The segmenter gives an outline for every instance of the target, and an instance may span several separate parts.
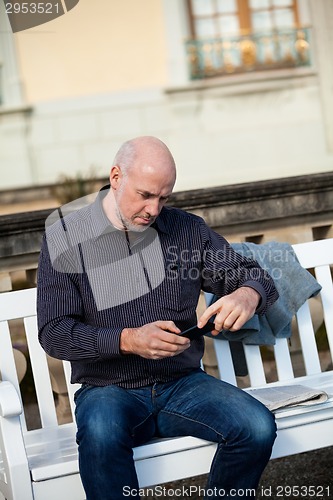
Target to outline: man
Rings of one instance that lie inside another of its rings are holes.
[[[202,328],[211,317],[215,322],[215,335],[223,328],[235,332],[256,312],[261,315],[277,299],[277,293],[270,277],[258,264],[235,253],[225,239],[211,230],[199,217],[165,205],[177,179],[174,159],[165,144],[153,137],[138,137],[125,143],[117,154],[110,172],[110,185],[101,190],[94,202],[74,211],[65,206],[48,224],[41,252],[38,276],[38,321],[40,343],[50,356],[71,361],[72,381],[83,384],[76,394],[76,413],[80,473],[88,500],[116,500],[124,497],[124,491],[139,490],[131,449],[157,436],[164,437],[190,435],[217,442],[218,446],[206,488],[232,491],[232,498],[244,498],[244,491],[257,487],[261,474],[269,459],[276,432],[274,417],[265,407],[242,391],[204,373],[200,368],[204,345],[203,337],[192,341],[180,335],[181,331],[197,323],[196,308],[201,289],[221,297],[199,317],[198,325]]]

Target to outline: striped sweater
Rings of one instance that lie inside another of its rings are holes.
[[[222,296],[243,285],[249,286],[260,292],[261,298],[257,312],[262,315],[278,296],[272,278],[254,261],[243,257],[236,253],[224,238],[210,229],[200,217],[175,208],[164,207],[152,227],[141,233],[132,234],[117,230],[111,225],[103,211],[102,198],[105,194],[105,188],[97,196],[93,203],[60,217],[57,211],[46,228],[39,259],[37,290],[37,308],[39,339],[44,350],[52,357],[69,360],[72,367],[72,382],[102,386],[114,383],[125,388],[135,388],[175,379],[199,367],[204,347],[203,339],[192,341],[189,348],[177,356],[156,360],[147,359],[136,355],[122,355],[119,348],[120,334],[124,328],[136,327],[159,320],[172,320],[181,330],[196,324],[196,308],[201,289]]]

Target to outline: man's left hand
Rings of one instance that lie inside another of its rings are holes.
[[[244,286],[225,296],[219,299],[206,309],[206,310],[199,319],[198,324],[199,327],[203,327],[212,316],[216,314],[215,321],[214,319],[215,328],[212,332],[213,335],[217,335],[221,330],[237,331],[253,316],[259,303],[261,297],[259,293],[252,288]]]

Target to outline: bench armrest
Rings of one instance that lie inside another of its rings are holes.
[[[9,491],[9,498],[20,498],[28,500],[33,500],[31,480],[27,456],[20,419],[23,410],[19,396],[13,384],[7,380],[0,382],[0,440],[2,464],[1,479],[5,479],[5,488],[4,492]],[[0,494],[1,499],[4,496]]]
[[[19,416],[23,411],[21,402],[18,395],[16,390],[12,383],[8,381],[2,381],[0,384],[0,416],[5,418],[8,417]]]

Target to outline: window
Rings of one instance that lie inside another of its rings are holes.
[[[191,31],[193,38],[208,37],[218,37],[247,34],[258,31],[272,30],[298,27],[298,13],[296,0],[188,0],[188,6],[190,15]]]
[[[296,0],[187,0],[190,24],[191,38],[186,42],[191,78],[204,78],[224,74],[262,69],[268,69],[284,67],[292,67],[309,64],[309,29],[299,25],[298,9]]]

